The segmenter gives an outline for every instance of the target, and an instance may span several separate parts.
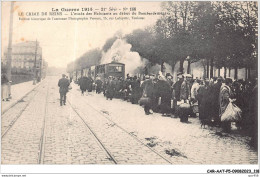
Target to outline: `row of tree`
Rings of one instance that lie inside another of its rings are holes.
[[[169,12],[171,15],[166,15],[157,20],[156,24],[145,29],[138,29],[129,34],[124,37],[126,41],[132,45],[131,50],[138,52],[140,56],[147,59],[153,64],[159,64],[163,65],[165,62],[171,65],[173,69],[177,62],[180,62],[179,72],[190,72],[190,64],[202,59],[206,61],[206,77],[213,77],[213,66],[218,67],[220,72],[220,68],[224,68],[224,77],[226,77],[227,69],[235,69],[235,78],[237,78],[237,68],[246,68],[246,75],[250,76],[251,69],[257,69],[257,55],[258,11],[257,1],[242,1],[238,2],[230,1],[211,2],[199,1],[185,1],[175,2],[169,1],[160,3],[162,10]],[[99,64],[102,56],[102,51],[105,52],[109,50],[117,38],[117,34],[115,36],[107,40],[102,49],[95,49],[88,52],[74,62],[68,65],[67,71],[70,71],[90,66],[91,65]],[[187,71],[184,71],[183,64],[185,60],[189,61]]]
[[[74,62],[69,63],[67,66],[67,72],[69,72],[69,73],[76,70],[82,70],[84,68],[88,68],[92,66],[100,64],[101,59],[102,55],[102,51],[98,48],[96,48],[91,50],[90,50],[85,53]]]
[[[190,63],[195,62],[201,59],[205,59],[207,64],[207,77],[213,77],[213,66],[218,67],[220,72],[220,68],[224,67],[224,75],[226,76],[226,69],[235,69],[235,78],[237,78],[237,68],[247,68],[248,73],[252,68],[256,70],[257,64],[257,13],[257,2],[208,2],[192,2],[188,1],[180,2],[170,2],[162,2],[162,9],[168,11],[172,15],[163,16],[158,20],[155,25],[144,30],[137,30],[126,36],[127,41],[132,45],[132,50],[137,51],[142,57],[147,58],[150,62],[163,64],[165,61],[174,67],[177,62],[181,62],[179,71],[183,73],[183,61],[188,60],[188,69],[184,72],[190,73]]]

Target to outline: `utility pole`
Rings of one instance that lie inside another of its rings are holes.
[[[37,38],[36,41],[36,45],[35,54],[34,67],[34,72],[33,85],[37,84],[36,83],[36,73],[37,75],[36,71],[37,73],[36,66],[37,52]]]
[[[14,3],[13,1],[11,2],[10,17],[9,34],[9,38],[7,58],[7,78],[9,82],[8,84],[8,88],[9,98],[11,98],[11,80],[12,78],[11,74],[12,62],[12,41],[13,25],[13,9]]]
[[[39,76],[39,81],[41,81],[42,77],[42,67],[43,63],[42,54],[40,57],[40,69],[39,73],[40,71]]]

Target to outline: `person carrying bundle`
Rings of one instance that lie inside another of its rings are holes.
[[[220,112],[221,125],[224,131],[226,132],[230,132],[231,128],[231,122],[233,122],[238,121],[241,117],[241,111],[233,102],[236,100],[232,99],[233,96],[231,88],[232,83],[232,79],[230,78],[226,78],[225,83],[221,86],[220,91],[219,99],[220,103],[219,106],[220,104],[219,114]]]

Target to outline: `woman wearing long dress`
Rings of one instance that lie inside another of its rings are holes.
[[[219,104],[220,106],[219,113],[220,119],[221,117],[225,111],[230,101],[231,96],[232,94],[231,87],[232,83],[232,79],[230,78],[226,78],[225,83],[221,86],[220,90],[219,101],[220,102]],[[222,122],[221,125],[224,131],[229,132],[231,129],[231,122],[229,121],[224,121],[226,122]]]

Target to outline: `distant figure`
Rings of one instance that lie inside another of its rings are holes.
[[[211,105],[212,111],[212,116],[215,122],[217,122],[219,124],[221,121],[219,115],[219,110],[220,104],[219,100],[220,88],[221,88],[223,79],[220,77],[218,78],[217,79],[217,84],[216,82],[213,86],[213,90],[212,93],[211,93],[213,97],[212,100],[212,107]]]
[[[191,101],[196,102],[197,100],[198,90],[200,86],[198,82],[198,78],[197,80],[196,78],[191,88]]]
[[[97,94],[101,93],[102,89],[102,86],[103,84],[100,77],[97,77],[95,82],[96,86],[96,93],[99,93]]]
[[[84,95],[84,91],[85,93],[88,87],[88,85],[89,79],[86,77],[81,77],[83,78],[79,79],[80,90],[81,90],[82,95]]]
[[[2,100],[5,101],[9,101],[9,96],[8,85],[9,81],[6,74],[4,73],[2,73],[1,78],[1,92]]]
[[[58,85],[60,87],[59,91],[60,95],[60,106],[62,106],[62,102],[65,106],[66,104],[66,95],[68,91],[68,88],[70,84],[69,80],[65,78],[65,74],[62,74],[62,78],[59,80]]]
[[[144,105],[144,110],[146,115],[153,114],[150,111],[155,103],[154,87],[155,83],[154,78],[149,79],[149,76],[146,76],[146,80],[142,83],[141,87],[143,92],[142,97],[140,100],[140,105]],[[141,103],[142,98],[143,99],[146,99],[145,103]]]
[[[173,86],[173,93],[172,93],[174,100],[179,101],[180,101],[180,97],[181,87],[183,81],[183,77],[181,73],[179,73],[177,74],[178,80]]]
[[[201,121],[202,122],[207,122],[207,120],[210,120],[210,116],[209,111],[211,105],[210,103],[209,96],[213,93],[210,93],[209,85],[209,81],[210,80],[206,79],[203,81],[203,85],[200,86],[197,92],[198,92],[197,98],[199,102],[199,118]]]
[[[155,92],[156,101],[158,104],[158,111],[162,113],[164,115],[169,115],[171,110],[170,111],[171,103],[171,96],[172,92],[171,89],[171,85],[170,85],[168,80],[164,80],[163,77],[158,77],[158,79],[154,86]]]
[[[183,75],[180,73],[177,74],[177,80],[178,78],[177,82],[172,85],[172,90],[173,88],[172,94],[173,104],[173,108],[174,116],[177,117],[178,115],[178,111],[177,102],[180,101],[180,95],[181,87],[183,80]]]
[[[110,75],[108,79],[108,84],[106,88],[107,90],[106,91],[106,95],[107,99],[113,100],[112,99],[114,98],[115,90],[115,86],[116,84],[114,78],[113,79]]]
[[[184,80],[181,85],[180,94],[180,99],[186,101],[186,100],[190,100],[190,89],[191,89],[189,80],[189,76],[185,76],[184,79]]]
[[[140,82],[137,78],[137,76],[135,76],[134,75],[133,80],[130,84],[131,84],[131,91],[132,89],[131,94],[130,100],[132,104],[137,104],[139,99],[140,99],[142,95],[142,91],[140,86]]]
[[[123,82],[123,87],[122,85],[123,89],[123,93],[124,93],[123,99],[125,100],[128,100],[130,92],[131,79],[130,78],[128,73],[126,80]]]
[[[87,88],[88,92],[92,92],[93,88],[93,82],[94,82],[92,78],[90,77],[86,77],[88,78],[87,81]]]

